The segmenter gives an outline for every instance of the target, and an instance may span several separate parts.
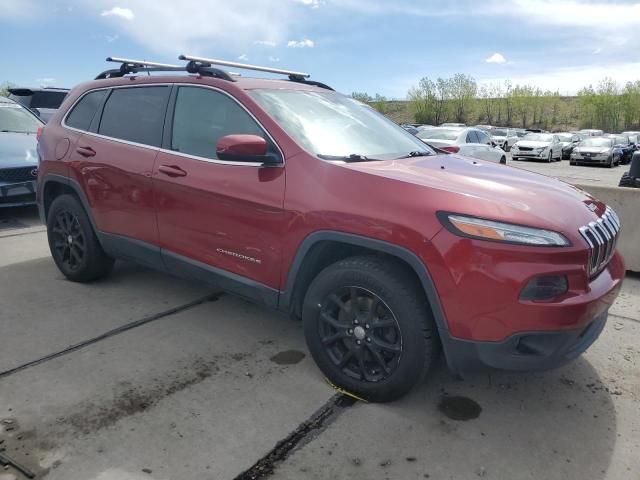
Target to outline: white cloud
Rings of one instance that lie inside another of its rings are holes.
[[[119,39],[119,35],[117,34],[113,35],[105,35],[105,39],[108,43],[112,43],[118,40]]]
[[[297,2],[310,7],[314,9],[319,8],[319,6],[325,2],[321,2],[321,0],[294,0]]]
[[[307,39],[302,39],[304,40],[297,41],[291,40],[287,42],[287,47],[290,48],[313,48],[315,45],[314,41]]]
[[[36,4],[34,0],[0,0],[0,18],[3,20],[27,20],[32,19],[34,15],[39,15],[40,9]]]
[[[249,59],[249,57],[245,54],[243,54],[237,57],[237,59],[241,61],[248,61]]]
[[[111,9],[102,11],[101,16],[105,17],[114,16],[122,18],[128,21],[132,21],[135,17],[134,13],[131,9],[127,8],[123,8],[118,6],[111,7]]]
[[[40,78],[36,79],[37,84],[43,87],[51,86],[51,85],[55,84],[56,80],[56,78],[48,77],[43,77],[45,78]]]
[[[273,56],[269,56],[268,59],[269,62],[271,62],[275,63],[280,61],[280,58]]]
[[[505,57],[501,54],[496,52],[496,53],[485,59],[486,64],[487,63],[494,64],[502,64],[506,63],[506,61]]]
[[[602,52],[602,48],[599,47],[595,49],[592,53],[595,55],[597,55],[601,53]]]
[[[277,43],[273,41],[267,40],[255,40],[253,43],[257,45],[261,45],[270,47],[274,47],[277,46]]]
[[[613,77],[622,88],[626,82],[637,80],[640,69],[640,62],[631,62],[602,65],[588,65],[551,69],[541,69],[535,73],[510,76],[508,79],[515,85],[533,85],[543,90],[560,91],[561,94],[574,95],[581,89],[591,84],[595,87],[599,81],[607,77]],[[479,80],[479,84],[491,85],[499,82],[501,83],[508,78],[484,78]]]

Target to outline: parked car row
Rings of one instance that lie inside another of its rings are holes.
[[[488,133],[480,129],[464,127],[441,127],[423,129],[417,132],[417,137],[427,144],[435,148],[451,153],[455,153],[466,156],[502,164],[506,164],[507,158],[505,152],[494,144]]]

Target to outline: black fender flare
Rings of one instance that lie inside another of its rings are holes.
[[[322,230],[312,233],[303,240],[297,251],[288,273],[285,289],[280,295],[278,307],[283,311],[288,311],[293,300],[293,294],[297,279],[306,256],[313,246],[319,242],[326,241],[333,241],[365,248],[395,257],[409,265],[418,277],[429,302],[440,337],[449,337],[448,324],[432,277],[427,267],[416,254],[404,247],[385,241],[348,233]]]
[[[73,190],[79,199],[90,221],[95,232],[99,231],[96,225],[89,202],[84,191],[79,183],[73,179],[57,174],[48,173],[38,182],[37,195],[36,194],[38,208],[40,217],[45,226],[47,222],[44,201],[44,193],[47,183],[56,183],[61,184]]]

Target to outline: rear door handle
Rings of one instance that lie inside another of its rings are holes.
[[[81,146],[76,148],[76,152],[83,156],[84,157],[92,157],[96,155],[96,151],[92,148],[89,146]]]
[[[187,172],[177,166],[173,165],[160,165],[158,169],[161,173],[171,177],[183,177],[187,175]]]

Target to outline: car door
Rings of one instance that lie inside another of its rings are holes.
[[[178,274],[216,283],[231,291],[269,303],[274,301],[280,275],[281,237],[284,226],[283,206],[285,187],[284,159],[280,150],[272,139],[245,107],[227,93],[213,88],[183,85],[176,87],[170,104],[163,150],[159,153],[153,175],[155,200],[162,255],[168,270]],[[237,162],[222,161],[216,157],[216,146],[221,137],[232,134],[254,134],[264,137],[270,146],[270,152],[282,161],[278,166],[263,166],[255,161]]]
[[[91,206],[92,215],[99,231],[114,236],[112,240],[122,242],[137,241],[157,245],[158,239],[151,179],[154,164],[162,139],[163,125],[171,87],[166,85],[149,85],[110,89],[99,113],[93,122],[91,128],[78,139],[72,152],[70,164],[71,174],[81,185]],[[120,254],[127,256],[125,252],[118,249]]]
[[[476,150],[478,146],[478,139],[474,130],[469,130],[459,137],[458,141],[460,148],[459,154],[475,158],[478,158]]]
[[[502,150],[495,148],[492,144],[491,138],[487,133],[477,130],[476,134],[478,138],[478,144],[476,148],[476,154],[478,158],[488,161],[499,162],[500,158],[503,154]]]

